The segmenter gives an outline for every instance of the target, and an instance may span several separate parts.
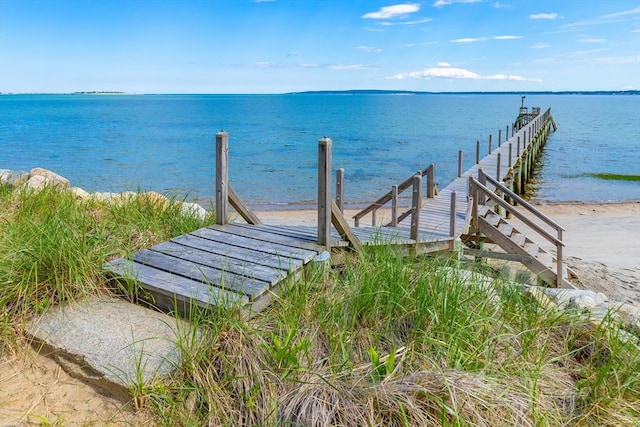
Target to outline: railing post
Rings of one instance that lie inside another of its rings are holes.
[[[512,143],[509,143],[508,158],[508,165],[510,169],[513,165],[512,158]]]
[[[484,172],[482,168],[481,167],[478,171],[478,179],[479,183],[485,186],[487,185],[487,181]],[[478,196],[478,203],[482,205],[485,205],[487,200],[487,196],[483,194],[480,196]]]
[[[427,188],[427,198],[434,198],[435,196],[435,164],[432,163],[427,170],[426,178],[427,184],[426,182]]]
[[[339,208],[341,213],[345,212],[344,211],[344,168],[339,168],[336,172],[336,204]]]
[[[456,226],[456,192],[454,191],[452,192],[451,193],[451,198],[450,202],[451,206],[450,211],[450,236],[453,237],[455,236]]]
[[[488,148],[488,154],[491,154],[492,150],[492,136],[490,133],[489,137]]]
[[[473,204],[471,213],[473,214],[471,218],[473,229],[477,229],[478,219],[477,207],[478,205],[478,192],[473,176],[469,176],[469,196]]]
[[[458,178],[462,176],[462,158],[463,154],[462,150],[459,150],[458,155],[458,175],[457,173]]]
[[[376,227],[377,217],[377,209],[374,209],[371,213],[371,223],[372,227]]]
[[[505,134],[505,143],[509,138],[509,125],[506,125]]]
[[[502,132],[500,128],[499,130],[498,137],[498,147],[501,147]]]
[[[480,142],[478,139],[476,142],[476,164],[478,164],[480,160]]]
[[[216,134],[216,203],[215,207],[216,213],[216,224],[222,225],[227,224],[228,220],[228,132],[221,131]]]
[[[392,196],[391,217],[390,227],[395,227],[397,226],[398,212],[398,185],[393,185],[392,188]]]
[[[326,248],[330,253],[331,247],[331,207],[332,203],[331,190],[332,149],[332,140],[325,136],[318,141],[318,238],[318,244]]]
[[[416,245],[418,243],[419,231],[420,213],[422,185],[422,179],[421,174],[416,174],[414,177],[413,182],[411,222],[410,238],[416,241]]]
[[[518,136],[517,139],[517,147],[516,156],[519,160],[520,158],[520,136]]]
[[[501,153],[498,153],[497,156],[496,175],[496,180],[498,181],[502,180],[500,179],[501,169]]]
[[[558,227],[557,234],[557,238],[560,243],[556,243],[556,259],[557,269],[556,273],[557,275],[557,279],[556,284],[558,288],[562,286],[563,280],[563,249],[562,240],[563,236],[562,229]]]
[[[524,130],[523,143],[523,148],[526,148],[528,144],[527,143],[527,129]]]

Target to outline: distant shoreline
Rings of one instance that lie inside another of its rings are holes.
[[[86,91],[64,92],[0,92],[0,96],[5,95],[9,96],[24,95],[139,95],[187,95],[200,96],[204,95],[225,96],[236,96],[240,95],[255,96],[309,95],[640,95],[640,90],[612,90],[590,91],[468,91],[456,92],[446,91],[442,92],[397,90],[358,89],[356,90],[329,90],[276,93],[160,93],[143,93],[120,91]]]

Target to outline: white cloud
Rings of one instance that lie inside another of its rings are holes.
[[[480,0],[437,0],[433,3],[432,7],[441,7],[455,3],[474,3],[482,1]]]
[[[377,48],[370,46],[359,46],[355,48],[357,49],[368,53],[381,53],[383,50],[381,48]]]
[[[640,7],[639,7],[625,11],[604,15],[595,18],[591,20],[577,22],[569,24],[563,25],[561,28],[565,29],[570,28],[582,26],[594,25],[599,24],[612,23],[621,21],[621,18],[630,15],[635,15],[640,14]]]
[[[588,36],[584,36],[579,39],[579,42],[584,43],[602,43],[606,42],[606,39],[590,37]]]
[[[543,49],[551,47],[547,44],[541,43],[537,43],[531,46],[532,49]]]
[[[381,25],[387,26],[398,25],[415,25],[430,22],[434,20],[430,18],[426,18],[415,21],[411,21],[395,22],[383,22],[379,24]]]
[[[530,19],[538,19],[553,20],[557,19],[558,15],[558,14],[554,12],[555,13],[541,13],[530,15]]]
[[[379,11],[367,13],[361,17],[367,19],[389,19],[401,17],[404,17],[409,14],[416,12],[420,10],[420,5],[416,3],[409,3],[405,4],[401,4],[383,7]]]
[[[438,67],[450,67],[452,66],[448,63],[444,62],[438,62]]]
[[[492,39],[497,40],[509,40],[520,39],[523,37],[521,36],[508,35],[504,35],[502,36],[493,36]]]
[[[411,78],[421,78],[425,79],[436,78],[459,79],[489,80],[531,81],[536,82],[542,82],[542,80],[538,78],[529,78],[516,75],[500,74],[490,75],[484,76],[465,69],[449,66],[439,65],[446,63],[441,63],[436,67],[430,67],[420,71],[405,73],[401,73],[386,78],[392,80],[403,80]]]
[[[338,64],[336,65],[331,65],[327,67],[328,69],[335,70],[345,71],[369,69],[373,67],[361,64]]]
[[[298,65],[302,68],[318,68],[318,65],[316,64],[311,64],[303,63]]]
[[[450,40],[450,42],[455,43],[472,43],[482,41],[484,41],[488,39],[485,37],[482,38],[465,38]]]
[[[512,8],[512,6],[507,4],[503,4],[498,2],[494,2],[492,6],[496,9],[508,9]]]
[[[639,33],[640,31],[640,29],[636,29],[631,31],[633,33]]]

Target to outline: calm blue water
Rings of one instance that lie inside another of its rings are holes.
[[[436,163],[436,179],[442,188],[457,175],[457,150],[465,152],[465,169],[474,161],[476,139],[486,147],[489,134],[495,135],[515,119],[521,98],[515,95],[130,95],[0,95],[0,169],[27,170],[41,166],[69,178],[73,185],[92,191],[157,190],[207,204],[214,199],[215,133],[223,128],[230,133],[230,183],[252,205],[300,204],[314,202],[316,195],[317,140],[326,135],[333,139],[333,168],[346,168],[346,202],[356,204],[371,201],[395,184],[431,163]],[[640,97],[597,95],[528,95],[525,103],[530,106],[550,107],[559,129],[548,142],[536,198],[547,200],[582,200],[587,201],[640,199],[640,183],[604,181],[583,176],[590,171],[640,175]]]

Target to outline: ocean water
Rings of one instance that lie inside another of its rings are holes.
[[[326,135],[333,140],[333,167],[346,169],[346,203],[356,205],[372,201],[391,187],[431,163],[436,163],[436,180],[441,188],[457,176],[457,150],[463,150],[464,167],[470,167],[475,158],[475,141],[480,140],[485,154],[490,133],[497,144],[498,128],[504,130],[516,118],[521,99],[516,95],[429,94],[425,95],[369,95],[301,94],[289,95],[0,95],[0,168],[27,171],[36,166],[53,170],[88,191],[155,190],[209,205],[214,198],[215,134],[222,129],[229,133],[229,182],[250,205],[280,206],[313,203],[316,197],[317,140]],[[551,109],[558,128],[546,145],[534,197],[546,201],[594,201],[640,199],[640,182],[606,181],[588,176],[591,172],[640,175],[640,96],[603,95],[527,95],[525,105]]]

